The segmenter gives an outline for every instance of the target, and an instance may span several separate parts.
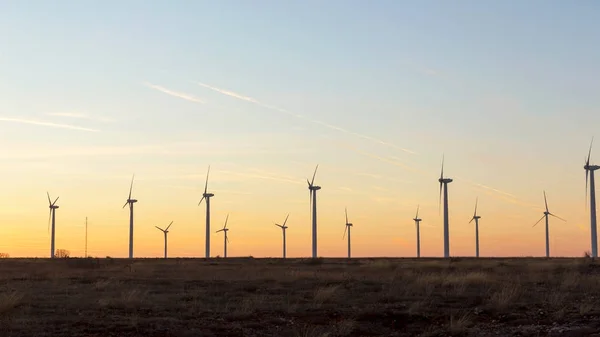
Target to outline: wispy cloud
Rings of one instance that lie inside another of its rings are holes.
[[[357,148],[350,146],[346,144],[338,143],[337,145],[345,148],[355,152],[364,156],[370,157],[379,160],[396,166],[401,167],[412,172],[418,173],[423,175],[425,173],[422,171],[407,165],[401,162],[390,159],[383,157],[357,149]]]
[[[282,182],[290,183],[300,185],[304,184],[303,183],[302,179],[294,180],[288,178],[272,175],[264,175],[252,173],[239,172],[231,171],[219,171],[220,174],[232,175],[237,176],[249,178],[254,178],[258,179],[271,180]]]
[[[394,148],[411,154],[415,154],[415,152],[410,150],[382,140],[373,137],[347,130],[343,128],[328,123],[313,119],[286,109],[263,103],[256,99],[245,95],[220,88],[216,87],[200,82],[194,82],[200,86],[237,99],[249,102],[270,110],[281,112],[312,123],[321,125],[328,128],[351,135]]]
[[[147,82],[143,82],[144,85],[148,87],[159,91],[169,95],[183,99],[189,101],[202,104],[206,102],[190,94],[178,92],[165,88],[161,86],[155,85]]]
[[[103,122],[114,122],[114,119],[103,117],[96,116],[92,116],[80,113],[72,112],[56,112],[52,113],[47,113],[45,114],[49,116],[62,117],[78,119],[82,119],[98,121]]]
[[[99,130],[88,128],[73,125],[56,123],[25,119],[15,118],[4,117],[0,117],[0,121],[17,123],[34,125],[52,127],[57,128],[61,128],[74,130],[92,132],[98,132]]]

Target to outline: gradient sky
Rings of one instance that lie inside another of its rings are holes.
[[[162,255],[163,236],[155,227],[174,221],[169,237],[170,256],[204,256],[204,207],[198,207],[208,164],[212,167],[209,189],[213,194],[212,255],[222,255],[222,235],[214,234],[229,213],[229,256],[280,256],[282,231],[273,225],[289,213],[288,256],[310,256],[309,196],[305,180],[319,163],[319,252],[320,256],[344,256],[344,206],[353,222],[353,255],[358,256],[415,256],[415,228],[411,219],[421,204],[423,256],[441,256],[443,249],[443,220],[438,211],[440,161],[445,153],[445,173],[456,180],[450,185],[451,255],[474,255],[474,227],[469,222],[475,201],[479,197],[481,256],[540,256],[544,254],[544,227],[531,227],[542,215],[543,189],[547,191],[550,210],[568,221],[551,220],[551,255],[580,256],[590,247],[583,164],[590,141],[600,123],[600,45],[600,4],[595,1],[339,1],[14,1],[0,1],[0,176],[0,251],[15,256],[49,256],[47,191],[58,199],[56,246],[83,256],[85,216],[89,217],[89,255],[126,257],[128,249],[128,211],[121,208],[127,196],[131,175],[135,172],[135,256],[153,257]]]

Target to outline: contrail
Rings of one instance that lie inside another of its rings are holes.
[[[66,124],[62,124],[32,120],[13,118],[0,117],[0,121],[12,122],[26,124],[45,126],[75,130],[91,132],[99,132],[99,130],[88,128],[71,125]]]
[[[422,171],[417,169],[400,162],[388,159],[377,155],[362,151],[358,149],[348,145],[344,144],[336,144],[339,146],[355,152],[364,156],[370,157],[379,160],[405,169],[422,175],[426,174]]]
[[[230,91],[212,86],[201,82],[194,82],[198,85],[203,87],[234,98],[252,103],[262,107],[268,109],[288,114],[297,118],[321,125],[331,129],[355,136],[361,138],[380,144],[395,148],[410,154],[416,154],[415,152],[410,150],[376,138],[350,131],[340,127],[320,121],[312,119],[285,109],[263,103],[254,98]]]
[[[96,120],[94,121],[109,122],[113,122],[114,120],[109,118],[92,116],[86,115],[87,114],[68,112],[58,112],[54,113],[47,113],[45,114],[49,116],[62,117],[79,119]]]
[[[143,86],[144,85],[148,87],[162,92],[166,94],[186,100],[197,103],[201,103],[201,104],[205,103],[204,101],[189,94],[177,92],[163,87],[146,82],[143,82]]]

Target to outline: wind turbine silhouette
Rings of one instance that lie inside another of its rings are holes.
[[[312,181],[307,180],[310,197],[310,201],[312,208],[311,214],[312,216],[312,258],[317,258],[317,200],[316,202],[317,192],[322,187],[314,185],[314,181],[318,167],[317,165],[313,174]]]
[[[481,217],[477,215],[477,210],[478,198],[476,198],[476,201],[474,214],[472,218],[469,222],[470,224],[474,219],[475,221],[475,225],[476,243],[476,256],[478,259],[479,255],[479,220]]]
[[[129,258],[132,259],[133,257],[133,239],[134,217],[134,204],[139,200],[133,199],[132,198],[132,189],[135,175],[133,175],[130,187],[129,195],[127,200],[123,207],[124,208],[128,205],[129,205],[130,215],[129,238]]]
[[[283,258],[286,258],[286,229],[288,228],[286,225],[289,215],[289,213],[286,217],[284,222],[283,225],[278,225],[280,224],[275,223],[275,225],[281,228],[283,233]]]
[[[597,234],[597,224],[596,209],[595,186],[594,171],[600,169],[600,166],[596,165],[590,165],[590,160],[593,141],[593,137],[592,139],[589,150],[587,159],[585,163],[584,168],[586,172],[586,200],[587,198],[588,178],[589,176],[590,196],[590,215],[591,237],[591,253],[592,257],[598,257]]]
[[[415,218],[413,220],[415,221],[416,231],[416,238],[417,254],[417,258],[420,258],[420,222],[423,220],[418,217],[419,211],[419,205],[418,205]]]
[[[210,198],[215,196],[213,193],[207,193],[207,187],[210,170],[210,166],[209,164],[206,179],[204,192],[198,205],[199,207],[203,200],[206,200],[206,230],[205,257],[210,259]]]
[[[549,221],[548,216],[550,215],[555,217],[561,220],[566,222],[566,220],[559,217],[549,212],[546,195],[545,190],[544,192],[545,210],[543,213],[544,215],[531,227],[535,227],[542,219],[545,219],[545,231],[546,251],[546,255],[547,259],[550,255],[549,244]]]
[[[165,229],[159,228],[161,227],[155,226],[155,227],[164,233],[164,258],[167,259],[167,234],[170,232],[168,231],[171,226],[173,222],[172,220],[171,222]]]
[[[224,232],[224,258],[227,258],[227,245],[229,241],[228,238],[227,233],[229,230],[230,229],[226,228],[229,214],[228,214],[223,228],[217,231],[216,232],[216,233],[220,232]]]
[[[48,229],[50,232],[50,221],[51,223],[51,255],[50,253],[51,258],[55,258],[55,213],[57,208],[58,210],[59,206],[55,204],[59,198],[58,196],[52,203],[48,191],[47,194],[49,205],[49,210]]]
[[[346,219],[345,228],[343,239],[346,235],[346,230],[348,235],[347,234],[348,253],[348,258],[351,258],[351,228],[353,225],[351,222],[350,224],[348,220],[347,207],[345,210]]]
[[[444,258],[450,258],[449,245],[449,225],[448,202],[448,187],[447,185],[453,181],[451,178],[444,178],[443,171],[444,173],[444,155],[442,161],[441,174],[438,180],[440,184],[440,205],[441,207],[442,189],[443,187],[444,203]]]

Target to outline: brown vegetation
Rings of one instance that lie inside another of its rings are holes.
[[[386,259],[333,259],[305,260],[251,259],[137,259],[132,261],[116,259],[3,259],[0,263],[0,336],[294,336],[591,336],[600,333],[600,264],[589,259]]]

